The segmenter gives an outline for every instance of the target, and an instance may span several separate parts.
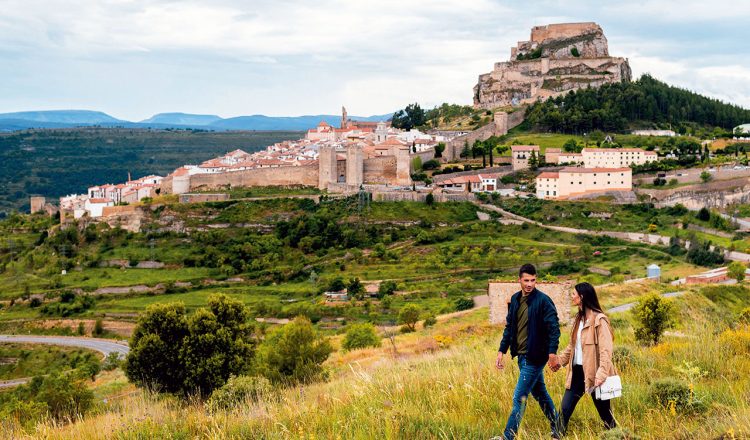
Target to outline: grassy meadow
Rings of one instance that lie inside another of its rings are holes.
[[[101,403],[93,415],[67,425],[40,423],[30,432],[5,424],[5,434],[16,438],[85,439],[201,438],[224,439],[254,438],[261,439],[485,439],[501,433],[510,410],[512,393],[519,370],[513,361],[501,373],[493,367],[502,328],[487,324],[487,308],[439,321],[436,326],[395,337],[395,347],[386,339],[381,347],[346,352],[336,351],[325,364],[330,371],[327,381],[302,387],[279,389],[226,411],[211,412],[198,401],[182,402],[169,397],[152,395],[123,384],[121,376],[115,373],[100,379],[100,386],[112,386],[115,397]],[[749,303],[747,287],[719,287],[695,288],[685,296],[674,300],[679,325],[656,346],[641,345],[633,336],[633,317],[627,313],[611,315],[616,337],[615,361],[624,382],[624,395],[612,404],[620,429],[605,434],[589,397],[581,400],[569,427],[569,438],[718,439],[750,437],[750,359],[750,329],[735,326],[737,308]],[[548,438],[549,427],[537,404],[532,401],[526,410],[520,439]],[[681,405],[679,401],[661,401],[654,394],[654,382],[668,378],[690,390],[690,405]],[[550,393],[558,403],[564,391],[565,372],[544,373]],[[599,291],[602,298],[629,297],[634,293],[616,286]],[[640,285],[640,293],[661,288],[657,285]],[[561,348],[569,339],[566,325],[561,340]]]

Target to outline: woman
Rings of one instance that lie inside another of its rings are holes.
[[[585,393],[590,394],[600,417],[604,423],[606,429],[614,428],[616,424],[610,408],[610,401],[595,399],[594,389],[604,383],[606,378],[617,374],[612,362],[613,342],[613,333],[607,316],[603,313],[593,286],[585,282],[576,285],[571,295],[572,302],[579,308],[571,332],[571,340],[559,357],[559,366],[569,366],[566,382],[566,390],[563,397],[560,415],[560,432],[564,433],[577,403]]]

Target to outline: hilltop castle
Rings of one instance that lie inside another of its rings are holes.
[[[506,106],[531,103],[539,99],[546,99],[572,90],[631,80],[631,70],[627,59],[609,56],[608,43],[600,26],[593,22],[579,23],[551,24],[532,28],[530,41],[519,41],[516,47],[511,48],[510,61],[496,63],[492,72],[480,75],[478,82],[474,89],[474,107],[489,109]]]

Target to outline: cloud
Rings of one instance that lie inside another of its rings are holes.
[[[237,0],[68,0],[64,4],[38,0],[5,0],[0,18],[0,92],[4,97],[0,111],[78,106],[113,111],[119,118],[142,119],[157,111],[190,111],[228,115],[256,113],[279,114],[329,113],[345,104],[356,114],[386,113],[416,100],[427,106],[445,101],[468,104],[478,75],[490,71],[494,62],[506,60],[514,42],[528,38],[532,25],[570,21],[598,21],[605,29],[613,56],[629,56],[633,70],[719,96],[750,106],[742,61],[749,59],[744,39],[736,36],[746,28],[721,26],[741,22],[750,17],[750,5],[733,5],[723,0],[711,3],[658,1],[636,3],[550,0],[537,2],[479,0],[352,1],[336,0],[303,1]],[[732,65],[731,74],[709,68]],[[715,77],[734,90],[722,90]]]

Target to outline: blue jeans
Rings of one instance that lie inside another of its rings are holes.
[[[525,356],[522,355],[518,357],[519,369],[519,377],[514,391],[513,400],[513,407],[505,428],[504,434],[505,440],[513,440],[517,434],[525,409],[528,396],[530,394],[538,401],[543,412],[550,421],[551,430],[554,435],[558,437],[557,422],[558,416],[553,401],[546,388],[544,381],[544,365],[540,366],[536,366],[528,363]]]

